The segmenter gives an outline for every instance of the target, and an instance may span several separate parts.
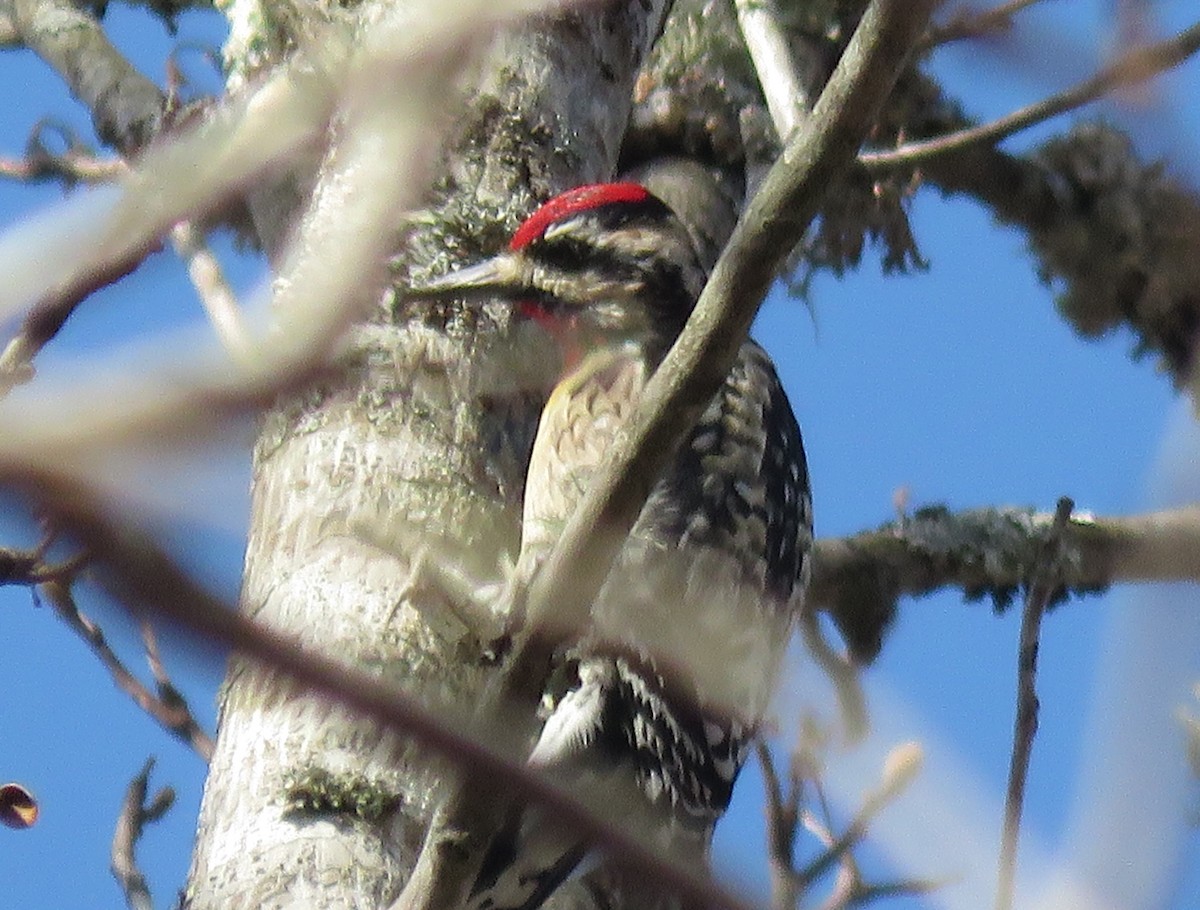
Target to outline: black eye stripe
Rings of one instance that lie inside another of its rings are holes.
[[[663,318],[682,325],[694,305],[683,278],[680,265],[672,260],[653,256],[637,259],[621,255],[617,250],[594,247],[576,237],[563,235],[539,243],[531,252],[545,268],[547,272],[565,276],[590,274],[641,285],[649,303]]]
[[[550,269],[568,273],[582,273],[588,271],[595,271],[616,277],[627,278],[639,272],[639,264],[611,249],[594,246],[582,238],[572,235],[564,235],[540,242],[532,252],[538,261]]]
[[[602,206],[570,215],[548,226],[542,235],[524,247],[524,254],[535,261],[542,301],[548,308],[585,306],[600,296],[635,296],[668,335],[680,330],[695,302],[694,275],[688,271],[692,253],[688,240],[686,261],[680,261],[680,233],[673,214],[659,200],[651,198],[639,203]]]

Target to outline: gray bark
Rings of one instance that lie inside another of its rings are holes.
[[[515,548],[524,467],[549,365],[537,364],[513,376],[511,335],[502,318],[442,308],[395,314],[386,299],[368,326],[361,327],[335,378],[298,400],[282,402],[269,417],[256,450],[252,514],[241,608],[353,663],[405,684],[432,701],[469,704],[486,674],[474,633],[420,576],[409,584],[418,549],[451,553],[479,577],[498,576],[503,555]],[[378,907],[393,899],[409,873],[436,796],[438,770],[402,740],[357,719],[340,706],[302,693],[269,669],[234,660],[221,695],[220,732],[206,790],[186,897],[191,908]],[[510,229],[535,199],[575,184],[611,177],[628,113],[634,77],[664,12],[661,4],[645,3],[568,14],[497,36],[471,90],[439,191],[441,223],[461,235],[460,255],[472,254]],[[446,255],[446,227],[411,237],[403,259],[415,271]],[[314,199],[323,192],[318,173]]]

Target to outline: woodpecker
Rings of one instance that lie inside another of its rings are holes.
[[[748,340],[720,390],[659,478],[592,607],[589,624],[564,660],[565,683],[557,693],[529,760],[566,783],[623,780],[641,803],[654,841],[677,856],[706,857],[713,827],[725,809],[756,727],[764,717],[784,650],[807,583],[812,540],[810,486],[799,428],[770,358]],[[581,186],[548,200],[520,225],[505,252],[410,291],[414,296],[505,299],[554,335],[565,367],[542,412],[527,474],[517,575],[529,578],[544,561],[653,372],[683,328],[704,285],[705,275],[685,227],[665,204],[637,183]],[[577,835],[528,810],[512,821],[490,849],[471,893],[470,910],[535,910],[563,882],[587,850]]]

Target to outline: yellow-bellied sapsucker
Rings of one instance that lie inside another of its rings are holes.
[[[726,808],[755,727],[764,716],[808,575],[812,536],[810,487],[799,429],[770,359],[759,346],[746,342],[724,384],[657,482],[599,595],[568,661],[568,675],[529,759],[569,782],[572,777],[629,781],[656,829],[650,836],[677,855],[705,856],[714,824]],[[620,183],[581,187],[553,198],[532,214],[515,233],[506,252],[414,290],[418,296],[491,296],[511,301],[552,333],[561,346],[566,372],[543,409],[527,477],[518,573],[532,573],[545,559],[647,382],[688,318],[706,279],[685,229],[667,206],[638,184]],[[586,850],[579,836],[528,810],[492,846],[472,891],[472,910],[534,910],[561,884]]]

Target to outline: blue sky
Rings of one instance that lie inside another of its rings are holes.
[[[1020,234],[997,226],[977,206],[926,191],[913,201],[914,230],[932,267],[927,273],[883,278],[873,259],[845,279],[817,278],[810,309],[776,294],[766,305],[755,330],[776,357],[805,430],[820,535],[846,534],[891,518],[893,490],[907,486],[913,503],[945,502],[952,506],[1030,504],[1049,509],[1064,493],[1099,514],[1130,513],[1166,503],[1196,500],[1197,442],[1185,409],[1150,361],[1130,362],[1128,335],[1082,343],[1053,312],[1053,290],[1037,283]],[[184,880],[204,770],[199,759],[165,735],[112,686],[106,673],[46,608],[33,609],[26,591],[0,588],[0,620],[8,646],[0,663],[0,781],[18,780],[35,791],[44,809],[39,825],[24,834],[0,829],[0,870],[9,906],[66,909],[122,905],[108,870],[108,843],[124,787],[149,754],[159,758],[152,782],[174,786],[180,802],[142,841],[138,854],[160,907],[167,907]],[[1077,789],[1098,759],[1121,751],[1089,738],[1107,725],[1130,731],[1128,716],[1096,709],[1130,701],[1134,717],[1183,700],[1178,680],[1200,675],[1195,589],[1145,587],[1066,604],[1045,620],[1041,658],[1042,722],[1030,776],[1028,865],[1088,848],[1075,833],[1087,813],[1130,816]],[[950,594],[904,604],[893,635],[867,680],[878,726],[890,736],[922,738],[929,758],[923,786],[885,814],[920,839],[919,815],[934,818],[936,796],[971,816],[974,833],[994,852],[1012,725],[1017,614],[996,618],[984,604],[964,605]],[[994,117],[1085,74],[1107,45],[1103,26],[1112,4],[1072,0],[1026,14],[1036,51],[1030,60],[972,46],[942,52],[935,67],[975,117]],[[47,376],[136,338],[201,318],[176,259],[160,253],[130,280],[95,296],[38,362]],[[236,592],[247,507],[248,457],[244,448],[208,466],[205,488],[217,527],[174,529],[172,539],[221,591]],[[1154,107],[1135,111],[1107,104],[1088,109],[1132,127],[1146,154],[1166,154],[1178,175],[1196,181],[1182,162],[1195,160],[1200,64],[1170,78]],[[9,87],[0,106],[0,151],[16,154],[33,122],[50,113],[86,131],[87,121],[54,76],[25,52],[0,54],[0,84]],[[757,773],[749,769],[718,843],[720,867],[760,894],[765,880]],[[155,79],[171,39],[116,5],[110,13],[118,43]],[[220,668],[168,646],[164,658],[210,730]],[[1184,871],[1170,880],[1174,894],[1148,906],[1200,907],[1200,846],[1194,833],[1181,838]],[[828,695],[801,665],[779,707],[780,727],[788,730],[802,706],[830,713]],[[0,185],[0,225],[59,199],[57,188]],[[136,631],[103,603],[84,601],[133,668],[143,670]],[[1154,743],[1134,800],[1143,809],[1156,781],[1172,777],[1173,751],[1131,732],[1125,740]],[[987,882],[993,868],[974,868],[965,855],[934,851],[924,872]],[[881,745],[875,741],[856,754],[832,756],[831,777],[863,767],[860,788],[868,787]],[[192,13],[181,17],[180,39],[219,42],[219,22]],[[239,290],[250,291],[261,269],[216,243]],[[1150,3],[1166,29],[1185,25],[1190,2]],[[1136,857],[1142,829],[1130,822],[1125,882],[1153,864]],[[0,545],[29,541],[5,501]],[[194,56],[186,64],[211,89],[217,81]],[[890,862],[892,847],[868,850],[875,871]],[[1019,149],[1048,131],[1013,141]],[[1032,901],[1036,879],[1020,895]]]

